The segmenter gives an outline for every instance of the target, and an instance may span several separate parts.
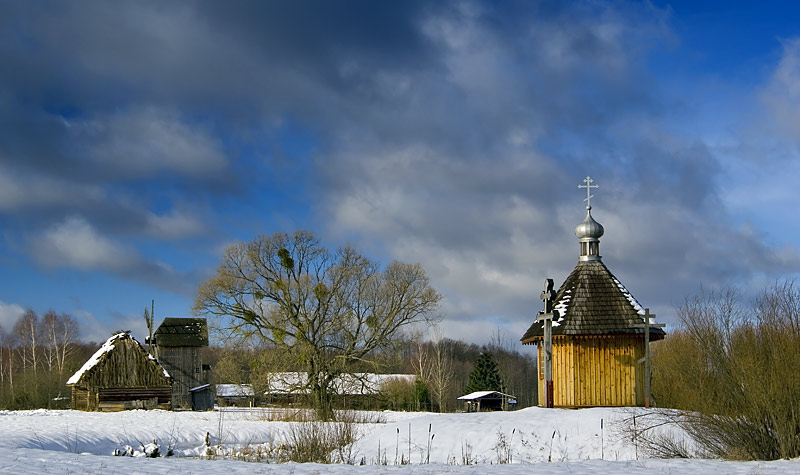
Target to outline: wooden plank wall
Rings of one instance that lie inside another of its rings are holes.
[[[172,395],[172,404],[176,407],[191,407],[191,398],[189,389],[205,384],[201,367],[200,351],[200,347],[159,347],[159,361],[173,378]]]
[[[560,336],[553,339],[554,406],[566,407],[609,406],[640,406],[644,404],[644,366],[637,362],[643,355],[643,339],[641,335],[627,335],[607,336]],[[540,370],[539,375],[539,401],[543,403],[544,386],[542,360],[542,346],[540,343],[538,353]]]

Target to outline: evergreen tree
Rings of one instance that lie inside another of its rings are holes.
[[[497,364],[492,354],[488,352],[484,352],[480,354],[475,363],[473,371],[469,374],[469,381],[465,389],[466,393],[470,393],[478,391],[503,391],[503,385]]]

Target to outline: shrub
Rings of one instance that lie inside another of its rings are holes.
[[[763,459],[792,458],[800,456],[800,380],[796,376],[796,368],[800,367],[800,294],[791,281],[766,290],[751,308],[744,308],[734,290],[704,294],[687,300],[679,310],[682,328],[673,332],[659,346],[653,377],[653,391],[661,405],[687,410],[678,419],[679,424],[708,452],[719,457],[735,459]]]

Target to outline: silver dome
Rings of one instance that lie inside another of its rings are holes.
[[[604,230],[603,226],[594,220],[591,215],[591,207],[588,207],[586,217],[583,222],[578,225],[575,229],[575,235],[582,240],[597,240],[604,234]]]

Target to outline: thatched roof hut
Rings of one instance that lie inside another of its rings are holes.
[[[72,409],[91,411],[113,411],[131,409],[171,408],[171,391],[172,379],[167,371],[127,332],[120,332],[109,338],[97,351],[66,383],[72,388]]]

